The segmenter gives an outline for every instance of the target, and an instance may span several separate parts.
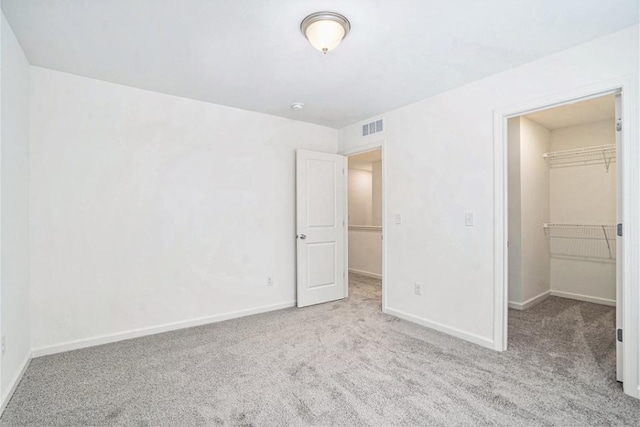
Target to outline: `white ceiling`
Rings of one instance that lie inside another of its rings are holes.
[[[338,128],[533,60],[635,24],[638,20],[638,0],[449,0],[445,1],[405,0],[308,0],[2,0],[2,8],[31,64],[131,86],[320,124]],[[351,21],[352,31],[337,49],[325,55],[313,49],[299,31],[299,24],[306,15],[321,10],[341,12]],[[294,112],[289,109],[291,102],[305,102],[304,112]]]
[[[605,120],[615,120],[615,95],[609,95],[545,110],[531,114],[525,116],[546,128],[551,130]]]

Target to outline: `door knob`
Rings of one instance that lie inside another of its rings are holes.
[[[302,240],[306,239],[307,236],[305,234],[301,234],[297,237],[300,237],[298,238]]]

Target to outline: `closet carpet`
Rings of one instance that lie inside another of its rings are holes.
[[[349,299],[301,309],[289,309],[34,359],[0,421],[1,426],[76,426],[87,425],[186,426],[251,425],[255,426],[474,425],[639,425],[640,401],[624,395],[615,379],[614,309],[608,307],[553,297],[525,312],[510,311],[510,348],[501,354],[381,313],[380,281],[352,274]]]

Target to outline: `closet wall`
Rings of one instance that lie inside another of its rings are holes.
[[[616,284],[615,241],[613,226],[616,222],[616,164],[613,160],[607,168],[603,161],[590,164],[581,161],[571,165],[553,165],[549,168],[550,190],[550,222],[602,225],[609,225],[604,230],[595,226],[574,231],[563,231],[567,238],[551,237],[551,257],[550,272],[552,293],[556,295],[589,300],[615,306]],[[557,129],[550,132],[550,151],[556,151],[615,144],[615,122],[611,119],[575,126]],[[611,250],[610,256],[605,233]]]
[[[3,340],[0,374],[0,413],[20,379],[30,357],[29,258],[29,121],[30,73],[29,64],[8,22],[2,13],[0,27],[2,72],[0,82],[2,87],[0,115],[2,124],[0,134],[0,180],[1,184],[0,211],[0,263],[2,267],[0,277],[0,334]]]
[[[542,155],[550,149],[550,133],[548,129],[525,117],[519,117],[509,120],[509,253],[509,302],[512,307],[525,309],[550,292],[550,265],[549,248],[542,225],[549,220],[549,170]]]
[[[511,308],[526,309],[550,295],[565,297],[611,305],[615,305],[616,281],[615,245],[616,201],[616,166],[614,149],[602,153],[599,148],[590,156],[564,156],[563,151],[615,145],[615,124],[613,118],[572,126],[547,128],[525,116],[509,120],[509,303]],[[560,157],[544,157],[545,153],[559,153]]]
[[[357,167],[349,167],[349,271],[375,277],[381,277],[382,269],[382,224],[381,220],[382,214],[381,191],[381,162],[377,161],[364,165],[360,163]]]

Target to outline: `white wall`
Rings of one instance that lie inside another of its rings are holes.
[[[508,120],[508,211],[508,300],[511,306],[519,308],[522,300],[522,228],[521,215],[522,203],[520,158],[520,117],[516,117]]]
[[[610,164],[608,173],[604,164],[564,166],[550,168],[550,222],[560,223],[608,224],[613,226],[616,222],[616,162]],[[614,305],[616,297],[616,270],[615,259],[566,256],[551,254],[551,291],[567,297],[586,297],[593,301]],[[615,120],[606,120],[588,124],[551,130],[551,151],[557,151],[598,145],[615,144]],[[590,248],[578,250],[576,254],[593,253],[606,253],[606,240],[597,240],[588,242]],[[609,243],[615,248],[615,240]]]
[[[372,172],[367,170],[349,168],[348,181],[348,201],[349,225],[372,225],[372,190]]]
[[[550,290],[550,266],[549,247],[542,224],[549,222],[549,168],[543,157],[544,153],[549,151],[550,143],[549,130],[524,116],[510,119],[508,124],[509,152],[509,219],[509,304],[511,308],[526,309],[548,295]]]
[[[382,226],[382,161],[372,162],[372,224],[375,226]]]
[[[366,227],[360,228],[351,226],[348,231],[349,239],[349,271],[376,277],[381,277],[382,271],[382,229],[372,227],[368,228]]]
[[[606,254],[606,240],[582,240],[555,237],[556,233],[571,233],[571,231],[553,230],[554,237],[546,237],[541,226],[546,223],[616,224],[616,163],[611,163],[608,173],[604,165],[564,164],[550,166],[542,157],[543,152],[564,150],[615,143],[615,122],[610,120],[557,129],[550,131],[526,117],[509,119],[509,144],[510,153],[509,176],[509,298],[510,306],[517,308],[528,308],[530,303],[539,301],[538,297],[549,294],[615,305],[616,281],[615,259],[598,258],[581,256],[585,253]],[[615,250],[615,239],[609,243]]]
[[[348,196],[349,212],[349,228],[348,232],[349,242],[348,252],[349,266],[349,271],[376,277],[381,277],[382,271],[382,247],[381,210],[382,206],[381,193],[382,180],[381,171],[381,161],[366,164],[366,169],[349,168],[349,192]]]
[[[385,136],[387,218],[391,218],[385,225],[387,281],[386,298],[386,311],[487,346],[493,346],[494,328],[494,197],[493,113],[496,109],[589,85],[638,72],[638,27],[635,26],[559,53],[384,114]],[[359,131],[366,120],[340,130],[340,148],[344,150],[367,146],[371,138],[361,137]],[[475,227],[464,227],[464,212],[474,212]],[[421,297],[414,294],[414,282],[423,282]],[[393,221],[394,213],[402,213],[403,222],[399,225]]]
[[[29,230],[28,226],[29,210],[29,144],[29,65],[4,15],[2,15],[1,30],[1,48],[2,64],[1,85],[1,203],[1,286],[0,290],[1,308],[1,334],[6,338],[6,353],[2,356],[0,394],[0,404],[5,403],[11,389],[17,382],[22,369],[28,360],[30,353],[29,277],[28,242]]]
[[[523,303],[548,292],[550,288],[550,269],[549,248],[542,224],[549,222],[549,169],[543,157],[544,153],[549,151],[550,141],[550,134],[549,130],[525,117],[520,117],[520,136],[521,210],[521,269],[522,273],[521,290],[521,300],[516,302]]]
[[[63,343],[197,319],[217,319],[222,314],[291,306],[295,299],[294,151],[298,148],[336,153],[338,131],[320,126],[126,87],[32,66],[31,129],[31,300],[33,317],[32,340],[34,351]],[[274,285],[267,288],[267,276],[274,277]]]
[[[551,221],[561,223],[593,223],[614,224],[616,220],[616,162],[611,162],[608,172],[604,164],[566,166],[550,168],[550,179]],[[601,145],[615,144],[615,120],[606,120],[587,124],[557,129],[550,132],[550,141],[551,151],[557,151]]]

